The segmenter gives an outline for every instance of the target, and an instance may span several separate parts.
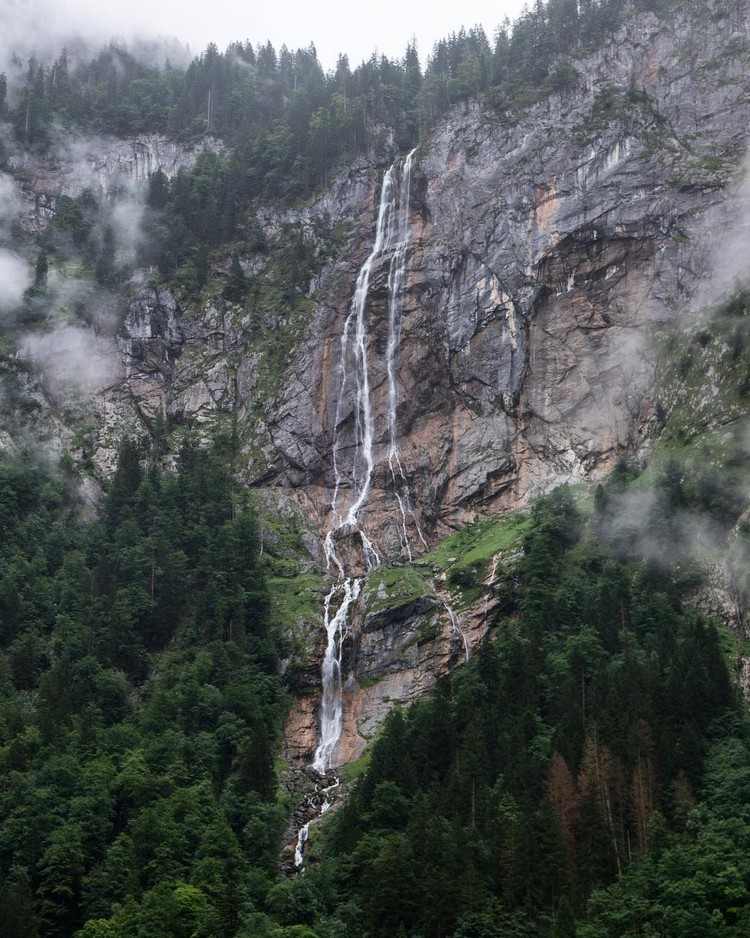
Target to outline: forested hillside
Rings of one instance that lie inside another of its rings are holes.
[[[443,681],[431,698],[391,715],[353,794],[323,835],[320,867],[271,893],[272,910],[290,924],[302,916],[320,934],[459,936],[466,938],[548,936],[743,935],[750,921],[746,788],[750,751],[747,720],[732,687],[717,627],[681,601],[698,572],[643,556],[637,542],[614,537],[613,493],[621,492],[627,473],[620,472],[600,493],[593,516],[586,524],[568,490],[561,489],[535,506],[524,542],[519,584],[476,660]],[[668,545],[684,493],[668,474],[657,482],[658,503],[648,535]]]
[[[347,801],[318,836],[306,871],[289,881],[277,878],[279,840],[289,806],[277,793],[274,754],[287,701],[276,670],[277,638],[268,628],[268,599],[253,520],[226,471],[232,450],[225,445],[209,453],[185,450],[176,473],[142,472],[133,446],[125,445],[100,521],[78,521],[75,491],[62,471],[3,463],[2,643],[1,767],[6,783],[0,809],[3,935],[180,936],[420,935],[425,936],[615,936],[697,934],[740,936],[749,924],[746,785],[750,754],[749,728],[729,676],[733,650],[716,626],[682,601],[699,572],[644,556],[638,529],[617,536],[616,498],[638,477],[624,469],[598,494],[592,514],[562,488],[536,505],[526,530],[520,571],[476,660],[442,681],[431,697],[390,717]],[[669,471],[656,482],[659,508],[649,535],[668,542],[686,492]]]
[[[0,551],[0,770],[3,780],[0,808],[0,932],[4,936],[73,935],[88,921],[110,916],[118,904],[129,934],[236,934],[245,903],[274,873],[285,809],[277,800],[274,761],[286,699],[278,676],[276,640],[268,626],[268,595],[259,565],[255,518],[231,478],[231,447],[183,451],[176,473],[140,469],[141,453],[126,443],[99,521],[82,521],[74,477],[37,460],[0,462],[0,510],[4,535]]]

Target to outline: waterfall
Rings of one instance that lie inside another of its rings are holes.
[[[489,575],[484,582],[487,587],[491,588],[495,582],[497,577],[497,570],[501,554],[497,553],[493,555],[491,562],[491,567]],[[483,620],[486,625],[490,599],[490,588],[485,593],[483,613]]]
[[[328,564],[334,563],[341,577],[345,573],[335,551],[334,537],[337,532],[345,529],[356,530],[360,537],[368,570],[379,565],[380,559],[377,550],[358,524],[359,513],[369,497],[372,473],[374,467],[373,446],[374,431],[367,351],[368,330],[367,309],[370,276],[374,263],[388,245],[392,218],[395,207],[394,176],[395,163],[385,173],[382,184],[375,239],[372,249],[359,272],[349,313],[345,322],[341,340],[341,372],[335,418],[333,455],[334,485],[331,512],[334,522],[325,539],[325,547]],[[342,482],[338,458],[340,427],[348,377],[347,362],[350,346],[354,361],[354,374],[356,385],[355,412],[355,440],[352,476],[353,500],[342,518],[338,505]],[[362,465],[358,466],[358,457]]]
[[[324,606],[324,624],[327,636],[327,643],[322,670],[322,694],[320,728],[320,740],[314,756],[313,766],[321,775],[329,768],[333,754],[340,738],[342,726],[342,700],[341,661],[342,646],[350,607],[358,598],[362,580],[345,578],[335,584],[327,595]],[[337,611],[331,616],[331,602],[338,593],[343,594]]]
[[[296,871],[301,872],[304,864],[305,849],[309,839],[310,828],[312,819],[301,826],[298,831],[296,844],[294,854],[294,866]],[[330,797],[330,793],[340,786],[340,778],[335,778],[334,782],[326,787],[317,789],[322,796],[323,800],[318,809],[318,817],[326,814],[331,808],[333,803]]]
[[[359,596],[362,580],[348,577],[336,550],[336,534],[345,531],[356,532],[360,539],[367,571],[380,565],[380,553],[359,523],[359,516],[369,497],[374,463],[374,427],[368,358],[368,326],[367,305],[371,272],[377,260],[397,243],[389,268],[389,334],[388,347],[389,415],[389,462],[395,479],[395,465],[399,465],[395,426],[396,393],[395,368],[400,320],[400,299],[408,240],[410,181],[414,150],[406,158],[398,186],[396,182],[396,162],[384,174],[380,197],[374,244],[358,274],[351,306],[341,335],[339,392],[335,412],[333,458],[334,489],[330,508],[332,523],[323,542],[328,569],[335,568],[338,578],[325,599],[324,620],[327,642],[322,671],[322,695],[319,742],[312,766],[323,774],[330,766],[342,729],[342,700],[341,651],[348,621],[349,609]],[[348,365],[351,360],[355,385],[354,440],[351,480],[352,498],[346,510],[340,507],[343,480],[339,459],[341,444],[339,433],[351,374]],[[406,511],[403,496],[397,493],[403,519]],[[339,600],[335,615],[332,611],[335,600]]]
[[[335,569],[337,577],[324,602],[324,620],[327,642],[322,671],[322,694],[319,741],[312,766],[322,774],[330,768],[342,731],[342,688],[341,655],[351,607],[361,593],[362,579],[349,577],[335,548],[338,533],[356,533],[360,539],[367,572],[380,565],[380,553],[360,523],[360,514],[369,497],[374,466],[374,425],[368,357],[368,300],[371,272],[380,257],[391,251],[388,272],[388,335],[386,368],[388,379],[388,460],[402,522],[402,546],[411,558],[406,519],[411,510],[405,476],[399,457],[396,422],[397,396],[396,375],[401,326],[401,309],[410,231],[409,216],[412,166],[416,148],[406,156],[399,176],[395,161],[385,173],[381,188],[374,243],[357,276],[353,297],[341,336],[339,390],[335,411],[333,457],[334,488],[330,508],[332,522],[323,542],[328,569]],[[347,483],[352,495],[348,506],[340,505],[344,482],[340,462],[341,441],[340,434],[349,383],[353,380],[355,389],[354,416],[354,440],[351,476]],[[425,541],[416,523],[419,538]]]
[[[402,552],[406,551],[409,561],[413,559],[407,524],[407,512],[412,515],[418,535],[423,545],[427,546],[414,512],[410,505],[410,497],[405,474],[401,463],[398,445],[397,418],[398,391],[396,377],[401,331],[402,297],[406,274],[406,262],[411,230],[410,216],[411,178],[413,159],[416,147],[405,158],[400,182],[398,212],[389,239],[392,245],[394,235],[396,239],[389,267],[388,287],[389,291],[389,330],[386,357],[388,384],[388,431],[389,439],[388,462],[401,519],[400,537]]]
[[[302,866],[304,861],[304,848],[308,839],[310,822],[308,822],[299,829],[294,857],[295,868],[299,870]]]
[[[387,244],[394,207],[394,165],[384,174],[374,244],[357,277],[352,303],[342,332],[339,392],[335,415],[333,452],[334,490],[331,505],[332,524],[325,537],[324,548],[328,568],[335,567],[339,578],[327,595],[324,606],[324,625],[328,639],[322,670],[322,696],[319,739],[312,766],[323,774],[330,766],[342,730],[342,708],[341,651],[350,608],[359,596],[361,580],[347,577],[342,563],[336,554],[335,537],[339,531],[352,530],[359,534],[368,571],[380,564],[379,552],[358,523],[359,513],[368,499],[374,462],[373,451],[373,421],[367,353],[368,335],[367,302],[371,269]],[[343,516],[339,509],[339,500],[343,481],[338,460],[340,427],[348,377],[347,360],[350,351],[353,356],[356,387],[355,410],[355,440],[352,476],[353,499]],[[332,601],[340,595],[341,599],[335,614],[331,614]]]
[[[322,776],[329,773],[342,732],[342,649],[348,626],[350,609],[360,595],[363,579],[349,576],[335,548],[338,533],[356,533],[361,541],[366,570],[370,571],[380,565],[379,551],[360,524],[359,516],[369,497],[374,466],[374,427],[368,359],[368,317],[367,305],[371,272],[381,256],[391,251],[388,273],[388,337],[386,362],[388,382],[388,462],[400,511],[402,549],[412,558],[407,527],[407,512],[412,514],[420,540],[426,545],[413,510],[409,503],[409,493],[399,455],[396,420],[398,398],[396,378],[401,327],[401,309],[410,232],[409,213],[412,168],[415,149],[406,156],[397,182],[395,161],[384,174],[380,196],[374,244],[357,276],[353,297],[341,336],[339,390],[336,404],[332,456],[334,486],[330,509],[332,522],[323,541],[328,570],[335,569],[337,578],[324,600],[324,624],[327,640],[322,669],[322,691],[319,740],[311,766]],[[351,478],[346,482],[352,493],[348,507],[339,506],[344,482],[339,459],[341,447],[340,433],[347,396],[347,387],[352,377],[355,383],[354,438]],[[299,829],[294,857],[295,867],[301,869],[304,862],[304,848],[309,835],[309,822]],[[332,785],[319,790],[324,799],[319,812],[320,816],[330,809],[329,793],[340,784],[336,777]]]
[[[466,662],[468,662],[470,657],[469,645],[465,635],[461,629],[459,619],[454,611],[447,601],[443,600],[444,607],[448,613],[452,628],[455,636],[456,636],[462,641],[464,648]]]

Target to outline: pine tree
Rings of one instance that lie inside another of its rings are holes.
[[[621,765],[608,748],[600,743],[596,726],[593,731],[586,739],[578,785],[583,800],[595,800],[602,820],[608,832],[613,859],[618,875],[622,872],[621,832],[620,825],[623,781]]]
[[[48,261],[48,257],[46,252],[43,248],[36,259],[35,272],[34,289],[40,292],[44,292],[47,287],[48,270],[49,266]]]
[[[115,261],[115,247],[114,232],[111,225],[107,225],[103,232],[101,248],[96,263],[95,272],[95,276],[98,283],[104,286],[113,286],[116,280]]]
[[[575,835],[578,815],[579,797],[577,788],[574,779],[566,762],[558,752],[553,755],[548,772],[546,788],[547,798],[554,810],[566,845],[570,867],[573,868],[575,863]]]
[[[37,921],[32,883],[27,868],[14,866],[5,881],[3,889],[0,893],[0,933],[5,938],[38,938],[39,932]]]
[[[237,254],[233,254],[231,262],[229,275],[223,293],[224,297],[233,303],[242,303],[246,296],[248,288],[247,280]]]
[[[147,202],[150,207],[157,210],[161,210],[166,207],[169,197],[169,182],[167,177],[160,167],[157,171],[149,176]]]
[[[140,448],[131,440],[125,437],[119,447],[117,467],[111,483],[106,503],[106,512],[110,525],[119,524],[127,511],[133,507],[135,496],[143,477],[140,458]]]

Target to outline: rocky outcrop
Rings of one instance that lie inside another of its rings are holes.
[[[502,111],[477,102],[457,109],[419,146],[414,171],[408,275],[398,367],[398,429],[402,462],[422,530],[433,540],[482,511],[515,508],[562,480],[600,478],[622,453],[643,445],[653,407],[652,329],[681,314],[712,265],[713,245],[741,213],[730,179],[744,155],[748,122],[747,10],[719,15],[725,4],[703,15],[685,13],[669,24],[650,15],[636,17],[596,54],[576,63],[579,81],[522,112]],[[374,154],[341,171],[318,198],[302,208],[267,206],[256,213],[267,247],[243,257],[244,268],[262,283],[273,280],[267,244],[280,244],[289,228],[319,253],[320,265],[306,286],[305,302],[289,313],[272,289],[259,291],[250,314],[216,296],[182,309],[168,290],[135,287],[123,342],[133,411],[162,412],[176,422],[209,421],[229,411],[240,417],[247,442],[247,478],[252,484],[285,488],[311,506],[324,530],[333,487],[332,450],[340,375],[340,339],[357,272],[372,243],[377,192],[388,156]],[[66,142],[58,165],[41,168],[14,156],[29,192],[63,193],[94,179],[104,187],[121,173],[137,181],[158,165],[170,174],[200,153],[156,137],[143,140]],[[385,556],[403,560],[398,510],[387,464],[387,257],[385,253],[371,274],[368,356],[375,423],[375,473],[363,524]],[[350,475],[355,390],[350,387],[339,411],[343,474]]]
[[[480,559],[471,573],[471,593],[451,584],[448,572],[457,558],[451,557],[440,563],[429,557],[419,565],[380,568],[369,574],[352,617],[342,660],[344,682],[342,735],[335,754],[335,765],[352,762],[362,755],[388,713],[395,705],[408,705],[433,688],[439,677],[474,654],[498,614],[511,615],[517,611],[516,578],[520,553],[516,539],[508,547]],[[310,762],[318,741],[319,687],[315,687],[297,697],[286,727],[286,757],[294,764]]]
[[[749,116],[745,62],[749,27],[746,8],[741,17],[678,18],[671,26],[645,15],[629,23],[604,50],[578,66],[581,78],[575,90],[553,95],[514,120],[477,104],[453,114],[418,151],[398,375],[400,457],[423,531],[432,539],[480,513],[516,509],[559,482],[602,478],[622,455],[646,449],[657,427],[656,334],[683,325],[693,308],[707,301],[706,282],[717,274],[717,241],[730,242],[749,206],[742,172]],[[264,449],[263,478],[293,489],[303,484],[324,523],[331,489],[331,441],[336,408],[340,335],[355,273],[368,244],[353,248],[318,279],[319,301],[307,336],[297,345],[292,374],[316,376],[311,380],[292,379],[265,413],[272,443]],[[390,707],[422,694],[456,660],[448,617],[425,599],[371,614],[366,596],[354,618],[339,761],[355,759]],[[387,339],[387,257],[372,271],[368,345],[376,441],[372,494],[360,520],[386,556],[403,559],[398,513],[387,466],[387,385],[383,352]],[[300,754],[314,747],[313,697],[289,727]],[[473,641],[481,639],[484,598],[462,616]],[[340,412],[340,431],[354,433],[354,392]],[[366,199],[373,211],[377,192],[377,175]],[[436,633],[421,643],[418,636],[437,623]],[[361,232],[361,212],[352,223]]]
[[[169,179],[181,169],[190,167],[202,151],[218,152],[223,148],[221,142],[208,137],[191,146],[178,143],[162,135],[147,134],[134,138],[124,139],[108,136],[92,136],[59,129],[48,152],[40,156],[15,145],[11,134],[2,134],[12,148],[8,161],[8,167],[21,185],[26,202],[26,210],[21,219],[22,227],[31,232],[43,230],[55,213],[57,199],[61,196],[77,196],[87,188],[107,195],[116,187],[135,187],[145,184],[151,174],[160,169]]]

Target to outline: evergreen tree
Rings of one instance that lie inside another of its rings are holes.
[[[35,269],[34,290],[42,292],[46,290],[49,265],[46,251],[42,249],[39,254],[36,261]]]
[[[235,253],[232,258],[229,275],[224,291],[224,296],[233,303],[242,303],[247,293],[248,286],[246,278],[238,256]]]
[[[103,232],[101,247],[96,261],[95,274],[97,282],[104,286],[114,286],[116,279],[115,248],[114,233],[112,225],[106,225]]]

